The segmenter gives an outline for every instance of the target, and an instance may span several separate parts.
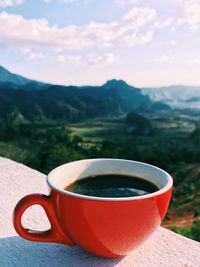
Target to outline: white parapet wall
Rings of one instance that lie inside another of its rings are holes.
[[[8,267],[12,266],[27,267],[39,267],[46,266],[51,267],[60,266],[73,267],[77,266],[86,267],[94,266],[107,267],[160,267],[200,267],[200,243],[194,241],[186,238],[160,227],[145,244],[124,258],[110,260],[94,257],[77,247],[70,248],[64,245],[41,243],[36,243],[24,240],[17,235],[12,225],[12,213],[15,206],[19,199],[28,194],[33,193],[44,193],[48,194],[48,190],[45,179],[45,175],[28,167],[5,158],[0,158],[0,267]],[[32,207],[25,214],[23,220],[23,224],[33,229],[43,230],[49,228],[49,223],[43,211],[40,207]]]

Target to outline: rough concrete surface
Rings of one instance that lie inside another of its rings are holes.
[[[53,267],[61,266],[72,267],[76,266],[87,267],[93,266],[108,267],[152,267],[200,267],[200,243],[191,240],[183,237],[161,227],[159,228],[145,244],[127,256],[123,258],[113,260],[98,258],[87,253],[77,246],[72,248],[62,245],[46,243],[36,243],[24,240],[17,235],[12,225],[12,213],[15,206],[19,199],[30,193],[44,193],[49,194],[45,180],[45,175],[39,172],[5,158],[0,158],[0,187],[1,191],[0,196],[0,267],[14,266],[25,267],[40,267],[44,266]],[[23,224],[33,229],[43,230],[49,228],[49,223],[41,207],[32,207],[25,214],[23,220]]]

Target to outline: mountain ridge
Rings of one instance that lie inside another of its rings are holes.
[[[148,96],[143,95],[139,89],[129,85],[125,81],[115,79],[107,81],[106,83],[101,86],[86,86],[82,87],[76,86],[67,86],[52,84],[44,84],[36,81],[32,81],[28,79],[22,82],[21,80],[13,79],[13,75],[16,78],[15,74],[10,73],[3,69],[3,73],[8,73],[1,79],[0,86],[0,116],[6,116],[9,114],[14,114],[19,117],[30,120],[53,119],[58,119],[72,121],[94,117],[117,116],[121,114],[140,110],[145,108],[146,110],[151,109],[152,102]],[[9,78],[11,76],[10,80],[6,81],[5,77]]]
[[[15,74],[11,72],[1,65],[0,66],[0,82],[5,82],[3,83],[9,82],[19,85],[23,85],[32,81],[31,79],[26,78],[23,76],[16,74]]]
[[[134,111],[138,112],[143,111],[149,112],[168,109],[171,107],[198,107],[200,101],[185,101],[188,99],[192,99],[192,97],[200,96],[200,89],[197,86],[195,90],[199,93],[199,95],[191,93],[191,87],[184,86],[180,87],[173,86],[169,87],[163,87],[156,89],[151,88],[147,89],[138,88],[128,84],[123,80],[112,79],[99,86],[68,86],[44,83],[37,81],[31,80],[8,71],[8,70],[0,66],[0,104],[2,105],[0,113],[5,113],[5,110],[14,110],[27,118],[27,113],[25,109],[29,110],[28,118],[32,117],[31,111],[34,115],[34,116],[55,118],[59,116],[63,117],[70,117],[74,119],[96,116],[116,116],[120,114]],[[183,88],[186,88],[183,95]]]
[[[13,73],[6,68],[1,65],[0,66],[0,82],[2,82],[7,83],[7,82],[19,85],[23,85],[31,83],[37,83],[41,85],[51,85],[69,87],[77,87],[81,88],[88,87],[105,87],[109,88],[117,85],[118,86],[124,87],[124,86],[141,90],[145,92],[146,93],[153,91],[152,90],[156,93],[159,91],[167,90],[168,91],[175,90],[180,89],[178,90],[187,89],[195,89],[200,90],[200,84],[199,86],[195,85],[187,85],[177,84],[158,86],[137,87],[133,85],[128,84],[127,82],[121,79],[115,79],[115,78],[108,80],[102,85],[84,85],[80,86],[74,85],[66,85],[54,83],[53,84],[27,78],[25,76]]]
[[[169,105],[174,108],[183,108],[196,109],[194,108],[200,109],[200,100],[198,101],[186,101],[193,98],[200,99],[200,87],[196,86],[178,85],[172,85],[172,86],[153,88],[144,88],[142,89],[142,93],[149,96],[152,101],[161,101]]]
[[[36,90],[38,86],[42,86],[47,84],[49,83],[45,83],[38,81],[30,79],[18,74],[16,74],[10,71],[1,65],[0,66],[0,83],[8,84],[7,83],[14,85],[21,86],[25,86],[29,84],[32,84],[33,87],[34,85]],[[16,89],[18,89],[17,87]]]

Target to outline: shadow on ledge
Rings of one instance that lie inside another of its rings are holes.
[[[0,239],[0,266],[13,267],[40,267],[44,266],[53,267],[59,266],[82,267],[96,266],[103,267],[112,267],[117,265],[123,258],[115,259],[105,259],[96,257],[91,255],[84,251],[79,247],[69,248],[64,245],[45,243],[39,243],[27,241],[17,236],[13,237],[4,238]]]

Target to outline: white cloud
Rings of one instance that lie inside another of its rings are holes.
[[[132,5],[138,3],[138,0],[115,0],[116,3],[122,5]]]
[[[155,28],[164,28],[169,26],[173,23],[174,19],[170,17],[162,20],[161,19],[156,21],[154,25]]]
[[[26,59],[29,60],[35,60],[44,58],[44,54],[41,52],[35,52],[29,47],[20,47],[19,50],[25,57],[26,55]]]
[[[72,3],[78,1],[76,0],[42,0],[46,3],[50,3],[55,2],[59,4],[67,4]]]
[[[35,53],[37,52],[32,52],[28,55],[27,60],[35,60],[44,58],[44,54],[39,52]]]
[[[123,16],[123,20],[125,21],[134,23],[134,25],[137,29],[138,26],[144,25],[150,21],[151,21],[155,18],[156,14],[156,13],[155,9],[146,7],[143,8],[133,7]]]
[[[63,55],[59,55],[57,59],[59,62],[66,62],[66,57]]]
[[[80,55],[74,56],[66,56],[61,54],[62,55],[60,55],[57,57],[57,61],[64,63],[69,62],[75,62],[76,63],[80,61],[81,60],[81,56]]]
[[[5,7],[9,7],[15,5],[19,5],[23,3],[23,0],[0,0],[0,7],[7,8]]]
[[[95,65],[101,66],[105,66],[110,65],[116,62],[117,61],[115,55],[111,53],[106,53],[108,54],[98,56],[94,57],[96,56],[91,56],[91,57],[88,61],[88,65],[96,66]]]
[[[200,0],[186,0],[182,1],[182,7],[181,5],[182,11],[182,17],[178,20],[177,25],[182,25],[180,24],[186,23],[190,26],[192,30],[196,30],[200,28]]]
[[[54,50],[59,53],[63,52],[64,49],[61,47],[55,47]]]
[[[185,23],[185,19],[181,18],[179,18],[176,23],[176,25],[179,25],[177,26],[181,25]]]
[[[174,40],[171,40],[170,43],[170,45],[174,46],[178,43]]]
[[[51,26],[47,19],[25,19],[22,15],[9,14],[5,12],[0,12],[0,38],[5,46],[9,46],[12,45],[16,47],[22,47],[27,46],[31,47],[36,46],[52,48],[73,49],[81,49],[93,46],[102,46],[116,44],[121,44],[128,45],[127,41],[123,42],[121,40],[126,40],[130,35],[130,39],[134,39],[134,35],[137,35],[141,40],[147,35],[149,39],[151,34],[146,30],[144,30],[144,26],[149,27],[149,23],[153,22],[156,17],[156,13],[154,9],[145,7],[143,8],[132,7],[121,19],[107,23],[103,23],[91,22],[81,26],[71,25],[65,27]],[[145,40],[143,41],[134,42],[139,45],[145,43]]]
[[[71,3],[76,1],[78,0],[58,0],[58,2],[62,4],[66,4]]]
[[[26,55],[31,53],[31,49],[28,47],[22,47],[18,50],[23,54]]]
[[[161,62],[166,62],[174,59],[174,57],[173,56],[163,55],[159,56],[161,57],[155,58],[153,60],[154,62],[163,63]]]
[[[139,45],[143,45],[151,41],[153,36],[154,31],[148,31],[145,33],[138,33],[136,32],[131,35],[128,35],[123,38],[122,41],[123,42],[128,46],[130,47],[133,46]]]
[[[171,32],[175,32],[177,28],[177,27],[173,25],[170,29]]]
[[[195,61],[194,59],[192,63],[196,64],[200,64],[200,59],[195,59]]]
[[[108,47],[111,47],[112,45],[112,43],[106,42],[104,43],[103,44],[102,42],[101,47],[106,47],[104,48]]]

